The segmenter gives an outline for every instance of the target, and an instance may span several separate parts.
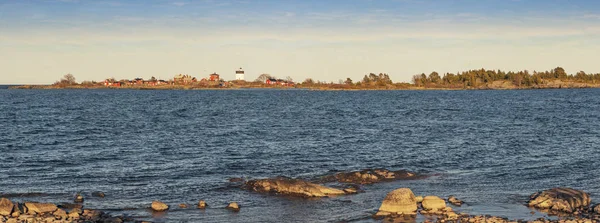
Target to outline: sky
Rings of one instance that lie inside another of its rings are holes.
[[[246,71],[246,80],[253,80],[261,74],[266,73],[281,78],[290,77],[299,82],[307,78],[329,82],[349,78],[359,80],[367,73],[388,73],[394,82],[410,82],[412,75],[436,71],[442,73],[477,69],[546,71],[561,65],[569,74],[582,70],[592,74],[600,71],[600,1],[594,0],[0,0],[0,84],[50,84],[71,72],[79,81],[88,80],[151,78],[169,79],[178,74],[188,74],[201,78],[215,72],[228,81],[235,78],[235,70],[241,67]]]

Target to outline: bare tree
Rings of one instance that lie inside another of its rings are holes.
[[[68,84],[70,85],[77,84],[76,79],[73,75],[69,73],[69,74],[64,75],[62,79],[61,80],[62,83]]]
[[[272,78],[274,77],[268,74],[262,74],[254,81],[256,82],[260,82],[264,83],[267,80]]]

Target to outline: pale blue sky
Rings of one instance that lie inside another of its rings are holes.
[[[357,80],[369,72],[390,74],[392,80],[408,82],[413,74],[425,72],[453,72],[480,68],[510,70],[546,70],[561,66],[571,73],[581,70],[589,72],[600,72],[598,57],[600,50],[600,1],[582,0],[293,0],[0,0],[0,84],[19,83],[52,83],[66,73],[73,73],[80,80],[102,80],[109,77],[122,78],[149,77],[153,76],[168,79],[181,72],[202,78],[215,71],[227,79],[234,79],[234,71],[241,66],[247,71],[246,80],[252,80],[262,73],[267,73],[280,77],[290,76],[299,82],[310,76],[317,80],[336,82],[347,77]]]

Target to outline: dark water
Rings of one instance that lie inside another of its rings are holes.
[[[368,221],[388,192],[398,187],[409,187],[418,195],[458,196],[469,204],[457,210],[473,214],[490,214],[516,218],[535,218],[523,204],[532,192],[558,186],[566,186],[591,192],[593,201],[600,201],[599,145],[600,141],[600,89],[577,90],[461,91],[312,91],[288,90],[171,91],[85,90],[0,90],[0,194],[41,193],[11,198],[18,201],[29,200],[70,202],[75,192],[82,191],[86,197],[86,207],[107,210],[115,214],[122,213],[153,221],[230,222],[333,222],[345,220]],[[282,175],[308,178],[336,171],[360,170],[364,168],[406,169],[433,176],[426,179],[377,184],[364,187],[365,194],[310,200],[263,195],[240,190],[227,182],[232,177],[264,178]],[[154,216],[146,209],[154,198],[172,205],[172,210],[165,215]],[[199,199],[205,199],[211,206],[205,211],[175,207],[180,203],[196,204]],[[222,209],[230,201],[238,201],[243,209],[238,214]],[[90,197],[92,191],[104,191],[107,196],[103,199]]]

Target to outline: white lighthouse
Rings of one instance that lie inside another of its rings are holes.
[[[236,70],[235,75],[236,73],[235,79],[238,80],[244,80],[244,72],[242,68],[240,66],[239,70]]]

